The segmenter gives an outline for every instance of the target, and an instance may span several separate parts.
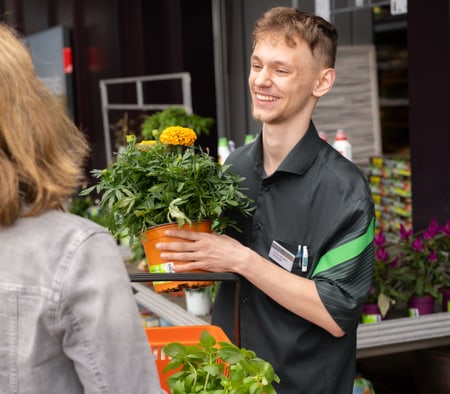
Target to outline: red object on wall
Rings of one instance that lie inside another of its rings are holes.
[[[100,48],[98,47],[93,46],[88,48],[88,60],[89,70],[92,72],[96,72],[100,71],[101,65],[101,55]]]
[[[72,52],[72,48],[68,47],[64,47],[63,50],[63,64],[64,72],[65,74],[69,74],[73,73],[73,65]]]

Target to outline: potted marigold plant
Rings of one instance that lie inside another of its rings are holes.
[[[128,235],[132,245],[138,240],[145,242],[150,238],[146,230],[170,223],[195,229],[206,225],[205,231],[213,231],[222,232],[227,226],[236,226],[226,213],[236,209],[246,216],[252,212],[252,203],[246,196],[241,186],[242,178],[228,170],[229,166],[222,166],[206,151],[199,147],[195,146],[196,134],[193,129],[172,125],[161,132],[155,131],[152,139],[138,142],[134,135],[128,135],[126,148],[116,155],[115,161],[106,169],[92,171],[94,178],[98,179],[98,183],[84,190],[81,194],[87,195],[95,191],[100,195],[100,207],[110,214],[112,219],[108,225],[109,230],[117,237]],[[170,267],[156,262],[150,268],[151,272],[170,272]],[[154,263],[150,259],[144,244],[148,264]]]

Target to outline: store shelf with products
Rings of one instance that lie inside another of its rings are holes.
[[[382,230],[390,240],[395,241],[401,224],[403,224],[409,230],[412,226],[412,209],[411,186],[411,169],[409,157],[380,157],[371,157],[369,166],[366,171],[370,187],[373,195],[375,206],[377,231]]]

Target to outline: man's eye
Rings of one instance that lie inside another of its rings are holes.
[[[258,64],[252,64],[252,68],[256,70],[260,70],[262,67]]]
[[[289,72],[286,70],[282,69],[278,69],[275,71],[279,74],[286,74]]]

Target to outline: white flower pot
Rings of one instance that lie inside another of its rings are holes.
[[[204,316],[210,314],[211,310],[211,306],[212,304],[209,292],[204,290],[191,290],[185,289],[186,305],[186,310],[196,316]]]

